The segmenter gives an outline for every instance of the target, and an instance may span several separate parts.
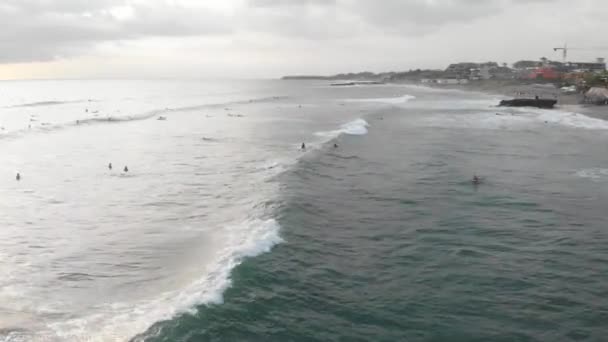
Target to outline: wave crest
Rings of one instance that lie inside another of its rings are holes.
[[[159,332],[163,321],[171,319],[180,314],[187,313],[195,314],[197,305],[222,303],[224,291],[231,286],[231,272],[246,259],[268,252],[276,245],[284,241],[279,235],[281,227],[275,219],[252,218],[241,223],[226,228],[228,241],[211,262],[204,275],[182,289],[163,293],[154,299],[141,301],[137,303],[113,303],[99,309],[99,313],[55,323],[47,324],[51,332],[48,336],[57,336],[56,340],[50,337],[44,341],[77,340],[97,341],[120,340],[143,341]],[[36,336],[28,336],[24,334],[22,341],[36,341]],[[91,337],[90,331],[97,331],[96,335]]]
[[[369,125],[367,121],[361,118],[354,120],[345,124],[341,125],[339,129],[331,131],[320,132],[314,133],[318,136],[325,137],[334,138],[342,134],[353,135],[366,135],[368,132]]]
[[[373,98],[351,99],[344,100],[347,102],[364,102],[379,103],[396,105],[399,104],[403,104],[415,99],[416,99],[416,97],[412,95],[404,95],[402,96],[397,97],[381,98]]]
[[[590,179],[596,181],[602,180],[608,177],[608,169],[604,168],[592,168],[590,169],[583,169],[576,172],[576,175],[581,178]]]

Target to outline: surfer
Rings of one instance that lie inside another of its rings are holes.
[[[17,181],[20,181],[21,178],[20,173],[17,173],[16,178]]]
[[[301,146],[301,150],[304,150],[302,151],[306,150],[306,146],[304,142],[303,142]]]
[[[479,185],[481,183],[481,179],[476,175],[474,175],[472,181],[473,184],[475,185]]]
[[[125,173],[129,172],[129,170],[127,166],[125,166],[123,170]]]
[[[111,170],[112,170],[112,165],[111,161],[108,165],[108,169]]]
[[[338,148],[338,144],[336,143],[334,143],[333,146],[336,150]]]

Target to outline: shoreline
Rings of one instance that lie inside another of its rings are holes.
[[[581,103],[583,98],[581,94],[562,94],[559,89],[550,83],[521,83],[510,81],[474,81],[467,84],[434,84],[412,83],[401,83],[439,89],[456,90],[482,93],[488,95],[492,95],[511,98],[515,97],[517,93],[522,93],[532,97],[537,95],[543,98],[550,98],[558,100],[558,104],[554,110],[573,112],[608,121],[608,106],[586,105]]]

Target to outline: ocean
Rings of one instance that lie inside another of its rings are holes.
[[[605,217],[608,206],[608,122],[570,111],[495,108],[501,97],[477,93],[390,84],[332,87],[322,81],[176,81],[49,80],[0,82],[0,341],[130,341],[134,342],[275,341],[604,341],[608,333],[608,234]],[[477,186],[470,181],[475,174],[483,180]]]

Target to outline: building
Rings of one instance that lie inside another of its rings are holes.
[[[604,58],[599,58],[594,62],[569,62],[563,63],[563,67],[566,72],[601,72],[606,71],[606,63]]]
[[[472,73],[475,69],[479,69],[480,65],[477,63],[473,63],[467,62],[465,63],[457,63],[449,65],[445,72],[445,77],[452,79],[470,79]]]
[[[445,77],[451,79],[484,80],[495,78],[501,78],[505,72],[511,73],[511,69],[505,67],[501,67],[495,62],[487,62],[485,63],[461,63],[451,64],[445,71]]]
[[[568,78],[572,74],[591,73],[606,72],[606,63],[603,58],[599,58],[594,62],[565,62],[551,61],[545,58],[543,58],[540,62],[528,61],[520,61],[514,64],[514,67],[521,78],[555,80],[561,77]]]
[[[554,68],[550,67],[540,67],[533,70],[526,74],[526,78],[537,80],[557,80],[561,77],[561,73],[559,71]]]
[[[515,76],[513,69],[512,69],[508,67],[496,67],[494,68],[493,68],[488,71],[489,73],[490,79],[503,79],[501,80],[509,79],[513,79]]]
[[[523,60],[517,62],[513,64],[513,68],[517,70],[529,70],[534,69],[540,66],[542,62],[537,61]]]

